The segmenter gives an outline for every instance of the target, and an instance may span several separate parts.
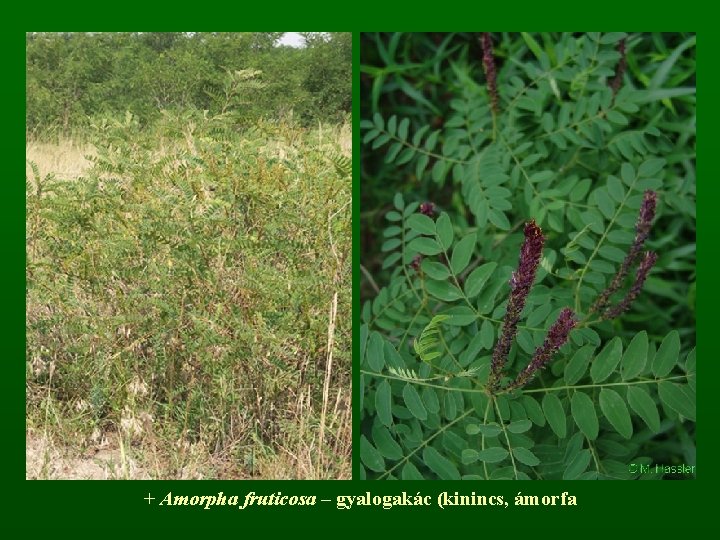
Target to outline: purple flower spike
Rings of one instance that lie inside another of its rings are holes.
[[[590,313],[603,309],[607,304],[611,295],[619,289],[632,266],[642,253],[645,242],[649,235],[653,220],[655,216],[657,200],[657,195],[654,191],[648,190],[644,194],[643,200],[636,223],[636,236],[628,252],[617,273],[608,287],[601,294],[591,308]],[[616,311],[613,309],[607,309],[604,318],[608,318],[607,314]]]
[[[522,300],[524,305],[525,298],[535,278],[536,271],[541,259],[544,242],[544,237],[541,229],[537,225],[533,219],[525,225],[524,231],[525,239],[521,251],[518,270],[512,275],[512,280],[515,284],[514,289],[522,288],[524,293]]]
[[[616,96],[622,85],[624,75],[627,67],[626,50],[626,41],[624,38],[617,44],[617,50],[620,54],[620,58],[616,69],[614,77],[610,83],[610,86],[613,92],[613,98]]]
[[[510,390],[522,387],[529,382],[536,373],[547,365],[561,346],[565,344],[568,338],[570,331],[575,327],[576,323],[574,312],[568,308],[564,308],[560,313],[557,320],[548,331],[546,338],[543,344],[535,350],[532,360],[524,370],[519,373],[517,377],[505,390]]]
[[[499,101],[499,98],[497,90],[497,73],[494,60],[492,42],[490,33],[484,32],[482,35],[481,42],[483,53],[483,65],[486,77],[488,90],[490,97],[492,110],[495,115],[497,115],[499,111],[498,105]]]
[[[632,303],[638,296],[647,278],[650,271],[657,260],[657,254],[653,252],[646,252],[644,257],[637,270],[635,281],[625,297],[615,306],[606,310],[604,314],[604,319],[611,319],[618,316],[629,308]]]
[[[655,215],[657,199],[657,195],[654,191],[648,190],[644,192],[643,201],[636,225],[636,238],[633,247],[640,246],[643,244],[649,235],[650,228]]]
[[[517,270],[512,274],[510,282],[511,290],[503,323],[503,330],[494,350],[491,366],[491,374],[488,385],[492,388],[496,387],[502,370],[506,362],[514,338],[517,332],[517,326],[527,298],[534,281],[541,258],[544,244],[544,235],[533,219],[524,226],[525,240],[521,249],[520,258]]]

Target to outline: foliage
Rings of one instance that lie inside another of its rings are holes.
[[[361,443],[362,479],[629,479],[641,476],[629,464],[695,464],[695,139],[694,36],[674,34],[484,34],[393,34],[363,34],[362,49],[363,299],[361,335]],[[542,229],[543,243],[520,248],[533,229],[532,220]],[[642,478],[663,478],[665,473],[654,469]],[[537,273],[528,249],[540,257]],[[530,286],[518,289],[522,276],[529,276]],[[509,354],[502,355],[506,339],[513,339]],[[655,253],[640,258],[643,244]],[[492,351],[500,351],[497,371]]]
[[[224,115],[209,117],[192,111],[166,112],[150,130],[142,130],[135,116],[95,123],[93,167],[84,177],[64,181],[37,173],[27,180],[27,403],[29,421],[50,427],[71,424],[76,441],[90,441],[94,432],[119,435],[129,448],[137,444],[155,455],[154,475],[166,478],[183,478],[193,448],[209,457],[202,475],[226,478],[257,476],[327,478],[348,477],[350,464],[350,294],[350,177],[341,171],[348,150],[339,144],[350,130],[324,125],[322,132],[282,123],[259,122],[241,131]],[[289,465],[264,471],[261,464],[283,459]]]
[[[87,127],[87,118],[95,116],[120,116],[129,111],[138,117],[142,125],[151,124],[165,110],[208,110],[212,115],[224,111],[232,104],[240,122],[247,126],[260,117],[281,117],[294,113],[305,123],[341,121],[350,110],[351,82],[351,39],[348,33],[306,34],[307,47],[298,49],[276,45],[283,33],[28,33],[26,39],[27,61],[26,122],[28,132],[43,134],[59,131],[64,135]],[[237,73],[255,73],[257,85],[238,85]]]

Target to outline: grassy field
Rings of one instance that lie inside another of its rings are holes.
[[[217,118],[168,116],[153,129],[141,130],[130,114],[122,121],[104,122],[84,141],[27,142],[28,175],[26,179],[27,313],[26,390],[27,424],[27,478],[275,478],[290,479],[349,478],[351,469],[351,132],[349,124],[303,129],[289,124],[262,122],[239,129]]]

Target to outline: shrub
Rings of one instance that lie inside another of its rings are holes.
[[[363,268],[361,345],[362,429],[360,453],[363,479],[602,479],[647,477],[647,470],[629,465],[694,465],[695,397],[695,321],[694,36],[626,34],[376,34],[363,36]],[[667,471],[653,468],[651,477],[663,478]]]
[[[202,477],[338,478],[350,476],[350,386],[350,173],[340,143],[349,137],[347,128],[324,126],[324,134],[290,125],[258,123],[242,131],[226,119],[188,112],[176,115],[168,114],[150,130],[140,130],[132,114],[121,121],[100,118],[95,125],[93,167],[84,177],[67,180],[36,174],[27,182],[27,302],[28,420],[72,440],[73,448],[89,444],[95,431],[139,448],[139,458],[158,478],[185,478],[189,467]]]

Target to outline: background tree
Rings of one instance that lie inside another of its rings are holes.
[[[28,133],[67,133],[86,127],[95,116],[124,116],[128,110],[144,125],[150,125],[165,110],[207,110],[214,114],[227,111],[231,104],[228,100],[228,73],[255,73],[252,86],[245,84],[243,99],[236,95],[231,105],[247,122],[260,117],[281,117],[295,111],[302,122],[336,121],[351,111],[351,35],[347,33],[303,33],[307,46],[298,48],[277,45],[284,32],[244,33],[180,33],[152,32],[147,33],[28,33],[26,37],[27,62],[26,117]]]

